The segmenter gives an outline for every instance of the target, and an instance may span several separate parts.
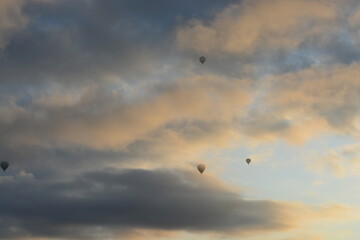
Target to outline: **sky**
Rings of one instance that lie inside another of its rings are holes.
[[[360,3],[356,0],[151,0],[0,0],[0,160],[9,162],[9,168],[0,174],[0,239],[17,240],[67,240],[88,239],[93,240],[138,239],[201,240],[356,240],[360,239],[360,89]],[[206,171],[201,175],[196,168],[200,162],[206,165]],[[199,62],[199,56],[207,57],[204,65]],[[250,165],[244,161],[251,157]]]

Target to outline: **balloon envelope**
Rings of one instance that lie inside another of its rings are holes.
[[[201,174],[203,173],[206,167],[205,165],[201,163],[202,164],[198,164],[197,168]]]
[[[9,165],[9,163],[5,161],[1,161],[0,166],[3,170],[5,172]]]
[[[246,160],[247,164],[250,164],[251,160],[252,159],[248,158]]]
[[[199,59],[199,61],[203,64],[206,60],[207,59],[203,56],[202,55]]]

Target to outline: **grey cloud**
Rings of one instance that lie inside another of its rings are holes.
[[[174,4],[163,0],[151,1],[120,1],[112,0],[100,1],[96,0],[86,1],[66,1],[35,2],[29,1],[23,8],[23,15],[30,19],[25,29],[12,36],[0,59],[0,76],[3,86],[21,84],[29,86],[50,81],[63,82],[67,84],[104,81],[116,78],[123,80],[133,81],[154,75],[157,69],[161,68],[174,53],[172,49],[172,33],[178,17],[182,16],[186,19],[195,15],[204,16],[209,12],[217,11],[234,0],[229,0],[222,2],[197,0],[199,1],[186,1]]]
[[[240,127],[243,132],[247,135],[251,136],[255,138],[268,135],[273,136],[280,136],[287,132],[291,126],[291,122],[285,119],[280,116],[268,112],[266,113],[253,111],[249,114],[250,116],[240,122]]]
[[[47,183],[33,180],[25,181],[19,180],[5,181],[0,184],[0,191],[4,194],[0,201],[0,209],[2,220],[0,235],[9,239],[17,237],[16,231],[12,233],[11,229],[16,229],[21,234],[32,236],[61,237],[70,233],[75,236],[83,235],[83,228],[100,226],[112,228],[116,227],[120,228],[124,227],[132,229],[143,228],[170,230],[225,231],[235,229],[244,229],[258,231],[280,229],[289,227],[281,204],[269,201],[246,201],[236,194],[219,186],[215,187],[203,176],[198,176],[196,170],[192,173],[175,170],[124,170],[120,171],[114,169],[110,170],[86,173],[72,181],[67,182]]]
[[[15,0],[4,0],[0,2],[0,57],[2,48],[4,48],[10,40],[13,34],[17,33],[19,31],[27,24],[28,20],[25,16],[22,15],[22,13],[23,1]]]

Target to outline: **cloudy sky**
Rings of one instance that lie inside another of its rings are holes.
[[[43,240],[107,239],[232,240],[356,240],[360,239],[360,40],[360,2],[354,0],[105,0],[0,0],[0,160],[10,162],[8,170],[0,175],[0,239]],[[206,171],[201,176],[195,167],[199,162],[207,165]],[[208,59],[203,65],[199,61],[201,55]],[[253,159],[249,166],[245,161],[246,157]]]

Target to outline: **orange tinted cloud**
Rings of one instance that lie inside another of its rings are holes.
[[[95,87],[87,88],[82,94],[80,98],[71,98],[65,94],[65,98],[51,96],[34,101],[34,107],[28,110],[22,109],[15,112],[6,108],[2,110],[6,115],[0,116],[6,124],[6,132],[10,142],[26,144],[45,144],[53,142],[59,145],[75,144],[81,146],[87,146],[98,149],[105,148],[121,148],[135,140],[144,138],[167,124],[174,123],[201,121],[210,122],[221,122],[229,122],[237,115],[242,115],[241,109],[249,100],[248,86],[240,81],[230,81],[214,76],[201,77],[195,76],[189,79],[182,80],[168,86],[161,86],[151,95],[132,102],[126,102],[120,93],[107,95],[102,93]],[[197,133],[202,130],[195,127],[183,130],[193,132],[195,140]],[[14,106],[10,104],[10,109]]]
[[[259,0],[253,1],[247,0],[239,4],[235,4],[230,6],[215,16],[212,22],[207,24],[199,20],[193,19],[189,23],[179,27],[177,33],[177,43],[180,48],[187,49],[192,49],[202,52],[208,52],[221,51],[231,53],[251,52],[256,48],[268,47],[277,48],[293,48],[300,44],[302,40],[312,35],[327,33],[338,30],[336,23],[338,17],[337,12],[340,5],[335,1],[284,0]]]

